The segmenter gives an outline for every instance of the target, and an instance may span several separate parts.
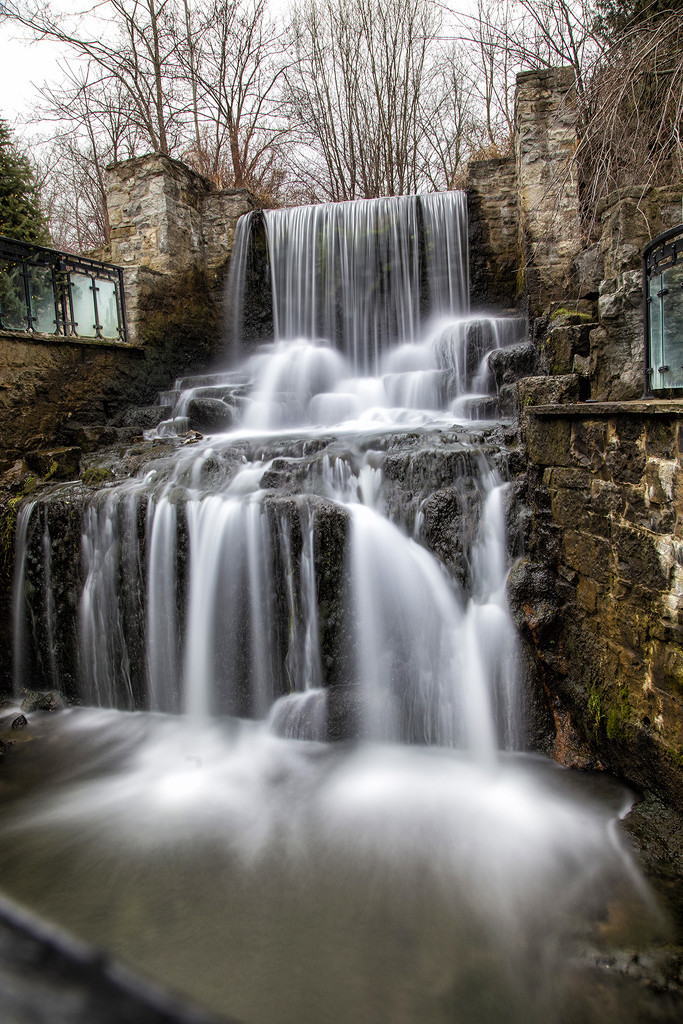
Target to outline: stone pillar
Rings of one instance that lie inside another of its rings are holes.
[[[471,303],[475,307],[509,307],[515,304],[517,292],[517,274],[520,264],[518,233],[516,170],[514,157],[473,161],[469,162],[467,176],[470,288]]]
[[[514,138],[519,210],[519,244],[523,262],[519,290],[528,292],[531,311],[539,313],[552,302],[561,302],[574,298],[575,287],[572,278],[572,261],[582,247],[577,174],[571,163],[577,144],[576,124],[577,112],[573,68],[528,71],[518,75],[515,99],[515,127]]]
[[[238,217],[255,207],[254,197],[245,189],[219,190],[217,186],[178,161],[156,154],[132,159],[109,167],[106,173],[107,201],[111,228],[110,261],[126,268],[125,282],[129,332],[132,341],[142,337],[146,314],[158,307],[160,296],[162,310],[186,292],[189,280],[194,291],[198,287],[215,299],[220,294]]]

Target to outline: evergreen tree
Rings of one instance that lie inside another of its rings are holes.
[[[0,118],[0,234],[14,239],[41,244],[49,243],[49,235],[46,219],[41,209],[39,191],[29,160],[16,147],[7,123]]]

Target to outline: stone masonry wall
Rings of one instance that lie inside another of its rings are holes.
[[[517,184],[514,157],[469,162],[467,178],[470,292],[471,303],[474,308],[510,307],[515,304],[517,296],[517,274],[519,266]]]
[[[598,316],[599,326],[590,334],[590,372],[592,397],[601,400],[628,400],[640,398],[644,390],[644,342],[642,268],[642,249],[653,237],[681,222],[681,200],[683,186],[679,185],[664,189],[626,190],[609,197],[602,208],[600,245],[604,269],[603,278],[599,287]]]
[[[150,306],[154,310],[167,308],[169,301],[181,300],[190,280],[193,291],[203,290],[216,307],[221,299],[225,270],[232,246],[237,218],[255,207],[254,197],[245,189],[219,190],[215,185],[180,162],[155,154],[129,160],[108,168],[106,174],[107,198],[111,229],[110,260],[126,268],[125,283],[130,338],[135,341],[141,336]],[[220,320],[220,311],[215,309],[215,318]]]
[[[555,755],[567,764],[584,764],[590,748],[600,763],[683,809],[683,449],[683,426],[679,404],[672,402],[638,402],[526,407],[522,419],[528,465],[526,501],[529,509],[526,556],[513,570],[509,584],[511,600],[523,637],[535,654],[555,720]]]
[[[537,313],[553,302],[575,297],[576,283],[573,279],[573,260],[582,247],[582,235],[579,214],[578,182],[571,162],[577,143],[574,73],[571,68],[526,72],[518,75],[515,99],[515,129],[514,136],[519,212],[519,247],[522,261],[520,279],[529,297],[531,311]]]
[[[253,196],[244,190],[221,190],[179,162],[155,155],[130,160],[107,169],[107,183],[112,242],[103,258],[124,267],[129,344],[0,331],[0,467],[5,468],[28,451],[58,443],[70,421],[99,425],[116,418],[127,406],[147,404],[177,376],[200,372],[221,357],[222,284],[238,217],[254,207]]]

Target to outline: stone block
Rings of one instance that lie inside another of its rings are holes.
[[[588,469],[594,474],[598,473],[605,468],[605,459],[608,441],[608,424],[603,420],[590,420],[580,419],[572,423],[571,430],[571,448],[573,461],[577,464]]]
[[[517,398],[519,407],[522,411],[536,406],[572,403],[579,401],[579,378],[574,374],[565,374],[565,375],[530,377],[523,378],[517,382]]]
[[[590,351],[590,331],[594,325],[565,325],[553,326],[544,341],[542,351],[545,364],[550,374],[569,374],[573,372],[574,360],[576,356],[587,358]]]
[[[570,439],[571,435],[570,423],[560,419],[540,419],[528,413],[525,422],[525,438],[530,459],[537,465],[559,467],[571,465]]]
[[[626,483],[635,484],[640,483],[643,477],[646,462],[645,447],[645,429],[643,420],[636,417],[620,416],[614,423],[611,430],[610,443],[607,447],[605,455],[605,462],[610,475],[614,478]]]
[[[655,539],[649,532],[623,523],[613,523],[612,544],[616,557],[616,574],[631,588],[638,587],[644,592],[658,594],[668,589],[669,573],[663,566]]]

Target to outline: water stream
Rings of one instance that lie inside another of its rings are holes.
[[[137,476],[97,489],[64,484],[24,508],[19,518],[15,596],[15,689],[58,688],[83,706],[39,722],[40,737],[5,776],[0,876],[9,893],[208,1007],[250,1022],[565,1022],[651,1019],[640,995],[615,988],[594,966],[604,949],[648,941],[665,927],[613,825],[631,797],[613,781],[574,778],[523,750],[526,739],[523,686],[505,588],[509,564],[519,552],[514,494],[486,359],[489,351],[518,341],[525,325],[516,317],[479,316],[468,309],[465,197],[453,194],[266,212],[275,336],[243,352],[226,372],[177,383],[157,438],[169,438],[170,453],[148,462]],[[234,322],[240,328],[252,223],[248,216],[239,222],[229,286]],[[224,426],[186,445],[188,420],[202,412]]]

